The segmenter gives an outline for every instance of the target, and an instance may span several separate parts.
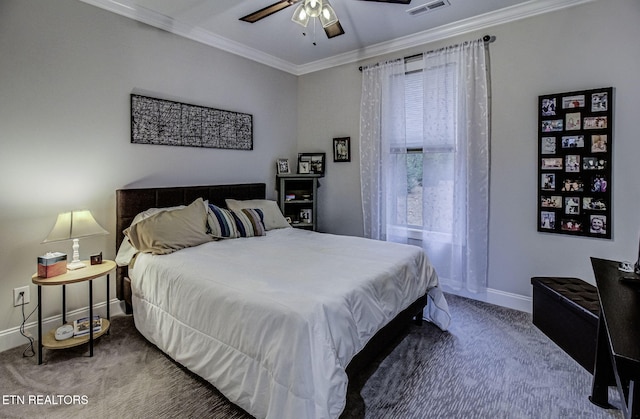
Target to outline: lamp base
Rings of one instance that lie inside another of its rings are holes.
[[[74,261],[71,263],[67,264],[67,269],[70,270],[74,270],[86,267],[86,266],[87,265],[80,261]]]
[[[79,239],[75,238],[73,240],[73,258],[71,262],[67,265],[67,269],[70,270],[74,270],[86,267],[86,266],[87,265],[80,261],[79,254]]]

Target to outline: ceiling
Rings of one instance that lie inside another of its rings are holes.
[[[311,21],[306,29],[290,20],[297,5],[284,9],[255,23],[240,22],[239,18],[272,4],[278,0],[80,0],[87,3],[282,70],[299,75],[439,40],[473,31],[486,29],[499,24],[561,9],[595,0],[444,0],[445,5],[421,14],[411,15],[408,10],[439,2],[435,0],[413,0],[407,5],[358,0],[330,0],[346,34],[331,39],[327,38],[317,18],[315,32]]]

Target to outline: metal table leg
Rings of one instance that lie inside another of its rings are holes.
[[[90,332],[89,330],[90,335],[89,344],[90,352],[89,356],[92,357],[93,355],[93,342],[94,336],[93,313],[93,280],[89,280],[89,324]]]
[[[42,343],[42,312],[41,291],[41,287],[42,286],[38,285],[38,291],[37,289],[38,299],[38,365],[42,364],[42,355],[43,350]]]

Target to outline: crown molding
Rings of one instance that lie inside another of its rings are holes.
[[[291,63],[216,34],[198,27],[192,27],[170,17],[132,3],[128,0],[78,0],[80,1],[152,26],[183,37],[251,60],[293,74],[297,73],[297,66]]]
[[[297,66],[297,76],[341,65],[352,63],[422,45],[465,34],[471,32],[490,28],[499,25],[579,5],[596,1],[597,0],[531,0],[524,3],[484,14],[410,35],[331,57],[306,64]]]
[[[135,5],[129,0],[79,0],[85,3],[104,9],[178,35],[298,76],[391,53],[398,51],[489,28],[499,25],[591,2],[597,0],[532,0],[523,3],[414,34],[305,64],[297,65],[262,52],[200,28],[193,28],[160,13]]]

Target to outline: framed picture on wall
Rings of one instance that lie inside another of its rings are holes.
[[[350,162],[350,137],[344,137],[340,138],[333,138],[333,150],[334,162]]]
[[[539,96],[538,129],[538,200],[537,223],[539,232],[584,236],[610,239],[612,219],[612,183],[613,87],[558,93]]]

